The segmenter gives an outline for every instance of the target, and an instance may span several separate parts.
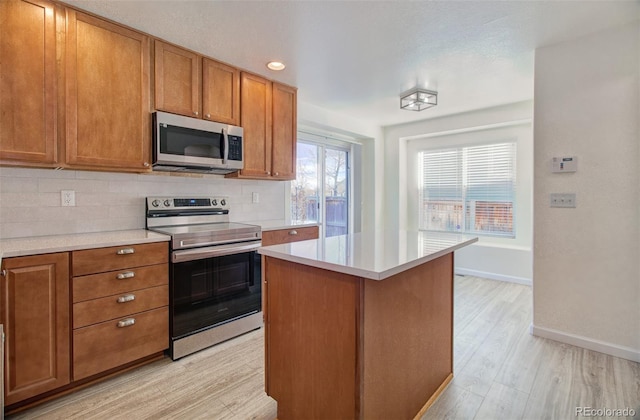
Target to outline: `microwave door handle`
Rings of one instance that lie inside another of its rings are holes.
[[[222,148],[223,146],[222,155],[222,163],[226,165],[228,158],[228,148],[229,150],[228,136],[224,131],[224,129],[221,130],[223,141]]]

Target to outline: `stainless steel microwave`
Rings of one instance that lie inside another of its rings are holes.
[[[160,171],[170,171],[224,174],[242,169],[244,153],[243,142],[243,129],[240,127],[182,116],[158,111],[153,113],[153,169]]]

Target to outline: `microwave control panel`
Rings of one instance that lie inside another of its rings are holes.
[[[233,135],[228,135],[228,142],[229,146],[228,155],[228,160],[242,161],[242,137]]]

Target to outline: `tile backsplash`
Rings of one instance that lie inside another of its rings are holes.
[[[154,195],[163,196],[202,196],[221,195],[228,196],[231,207],[230,220],[240,222],[285,219],[285,181],[264,181],[227,179],[219,175],[174,176],[168,173],[134,174],[65,170],[58,170],[2,167],[0,171],[0,239],[34,236],[134,229],[144,228],[145,197]],[[76,207],[61,207],[61,190],[75,190]],[[252,203],[253,192],[259,193],[260,203]]]

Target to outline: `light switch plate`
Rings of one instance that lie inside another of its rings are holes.
[[[576,206],[576,193],[550,193],[550,207],[575,208]]]

